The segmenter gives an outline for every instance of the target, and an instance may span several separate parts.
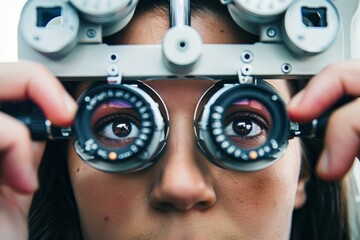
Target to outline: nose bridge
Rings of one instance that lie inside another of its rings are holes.
[[[164,167],[163,178],[167,178],[167,180],[171,178],[177,179],[179,177],[184,180],[185,175],[188,180],[205,180],[206,177],[207,167],[201,158],[201,156],[197,149],[194,131],[193,130],[193,124],[192,115],[182,112],[184,113],[178,113],[171,118],[176,120],[172,122],[170,133],[167,151],[164,157]],[[183,181],[177,184],[181,185],[181,183],[185,184],[187,182]],[[170,182],[170,181],[163,181],[166,182]]]
[[[208,169],[208,165],[201,159],[201,155],[197,150],[193,127],[192,115],[189,113],[178,113],[170,118],[176,120],[171,123],[167,149],[161,162],[161,172],[160,177],[152,190],[151,197],[152,205],[158,208],[174,209],[184,211],[196,208],[204,209],[213,205],[216,199],[214,190],[211,184],[211,180]]]
[[[195,135],[193,129],[193,123],[192,116],[189,112],[184,110],[177,113],[171,114],[171,123],[169,140],[168,153],[169,157],[176,159],[181,155],[194,155],[196,151],[196,146]]]

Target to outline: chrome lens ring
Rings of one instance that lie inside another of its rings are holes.
[[[240,171],[254,171],[262,169],[271,165],[278,160],[281,154],[287,145],[289,136],[289,120],[286,112],[284,103],[277,91],[269,84],[260,80],[257,85],[251,84],[234,84],[231,86],[225,86],[212,95],[205,105],[199,125],[198,143],[203,150],[213,163],[224,168]],[[271,131],[265,142],[259,146],[244,148],[235,145],[224,132],[225,127],[224,125],[227,109],[235,102],[240,99],[249,99],[254,100],[262,104],[269,112],[272,123]]]
[[[153,164],[154,157],[163,149],[165,144],[168,130],[168,120],[167,111],[164,115],[159,108],[159,103],[154,101],[148,93],[138,87],[139,83],[144,88],[144,84],[138,82],[134,85],[112,85],[106,84],[93,87],[83,93],[78,100],[79,108],[74,125],[74,129],[77,140],[74,145],[78,155],[90,165],[96,169],[108,172],[130,172],[145,168]],[[111,146],[102,143],[94,133],[94,127],[92,123],[91,124],[94,113],[105,104],[112,103],[118,101],[131,107],[131,111],[139,118],[136,136],[132,142],[119,147],[111,145]]]

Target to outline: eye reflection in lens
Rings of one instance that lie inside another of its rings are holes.
[[[130,134],[132,129],[132,125],[130,121],[129,120],[125,118],[122,118],[116,121],[112,124],[112,130],[114,134],[118,137],[126,137]]]
[[[140,117],[138,113],[132,104],[124,100],[113,100],[106,103],[101,104],[95,111],[92,117],[91,121],[93,132],[96,138],[100,144],[109,149],[118,149],[125,148],[133,143],[137,139],[139,135],[140,123]]]
[[[224,123],[224,133],[232,143],[236,146],[240,148],[246,149],[257,148],[264,144],[268,138],[270,134],[272,123],[270,114],[264,105],[259,102],[255,100],[242,99],[237,101],[230,105],[225,114]]]

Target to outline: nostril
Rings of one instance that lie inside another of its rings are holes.
[[[189,209],[184,209],[184,208],[170,202],[161,202],[159,203],[152,204],[153,206],[153,207],[162,212],[179,211],[185,211]]]
[[[208,202],[204,201],[202,201],[196,204],[202,207],[206,207],[208,204]]]
[[[156,202],[152,204],[154,206],[153,207],[162,212],[177,211],[183,211],[196,210],[200,211],[204,210],[208,208],[212,205],[211,202],[207,201],[200,201],[194,204],[178,203],[180,202],[175,203],[171,202],[163,201],[156,203]]]
[[[175,206],[169,202],[161,202],[157,207],[159,210],[164,211],[170,211],[170,210],[175,208]]]
[[[211,207],[212,204],[211,201],[201,201],[197,203],[193,206],[194,209],[201,210],[199,211],[205,210]]]

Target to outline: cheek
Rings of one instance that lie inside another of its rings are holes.
[[[91,236],[87,239],[103,239],[109,233],[113,234],[128,225],[132,218],[135,212],[140,210],[141,206],[147,206],[144,204],[145,188],[147,179],[139,178],[134,175],[120,175],[104,173],[94,169],[81,160],[71,148],[68,158],[69,172],[76,201],[79,212],[83,234]]]
[[[300,169],[300,150],[298,141],[292,140],[282,158],[276,163],[270,167],[258,172],[250,173],[234,173],[218,176],[219,181],[217,187],[218,196],[223,196],[217,200],[224,206],[228,214],[238,226],[248,226],[243,230],[251,232],[255,228],[258,234],[262,235],[259,231],[263,233],[264,237],[268,233],[275,231],[279,236],[285,234],[289,231],[294,204]],[[260,228],[254,226],[262,226]]]

